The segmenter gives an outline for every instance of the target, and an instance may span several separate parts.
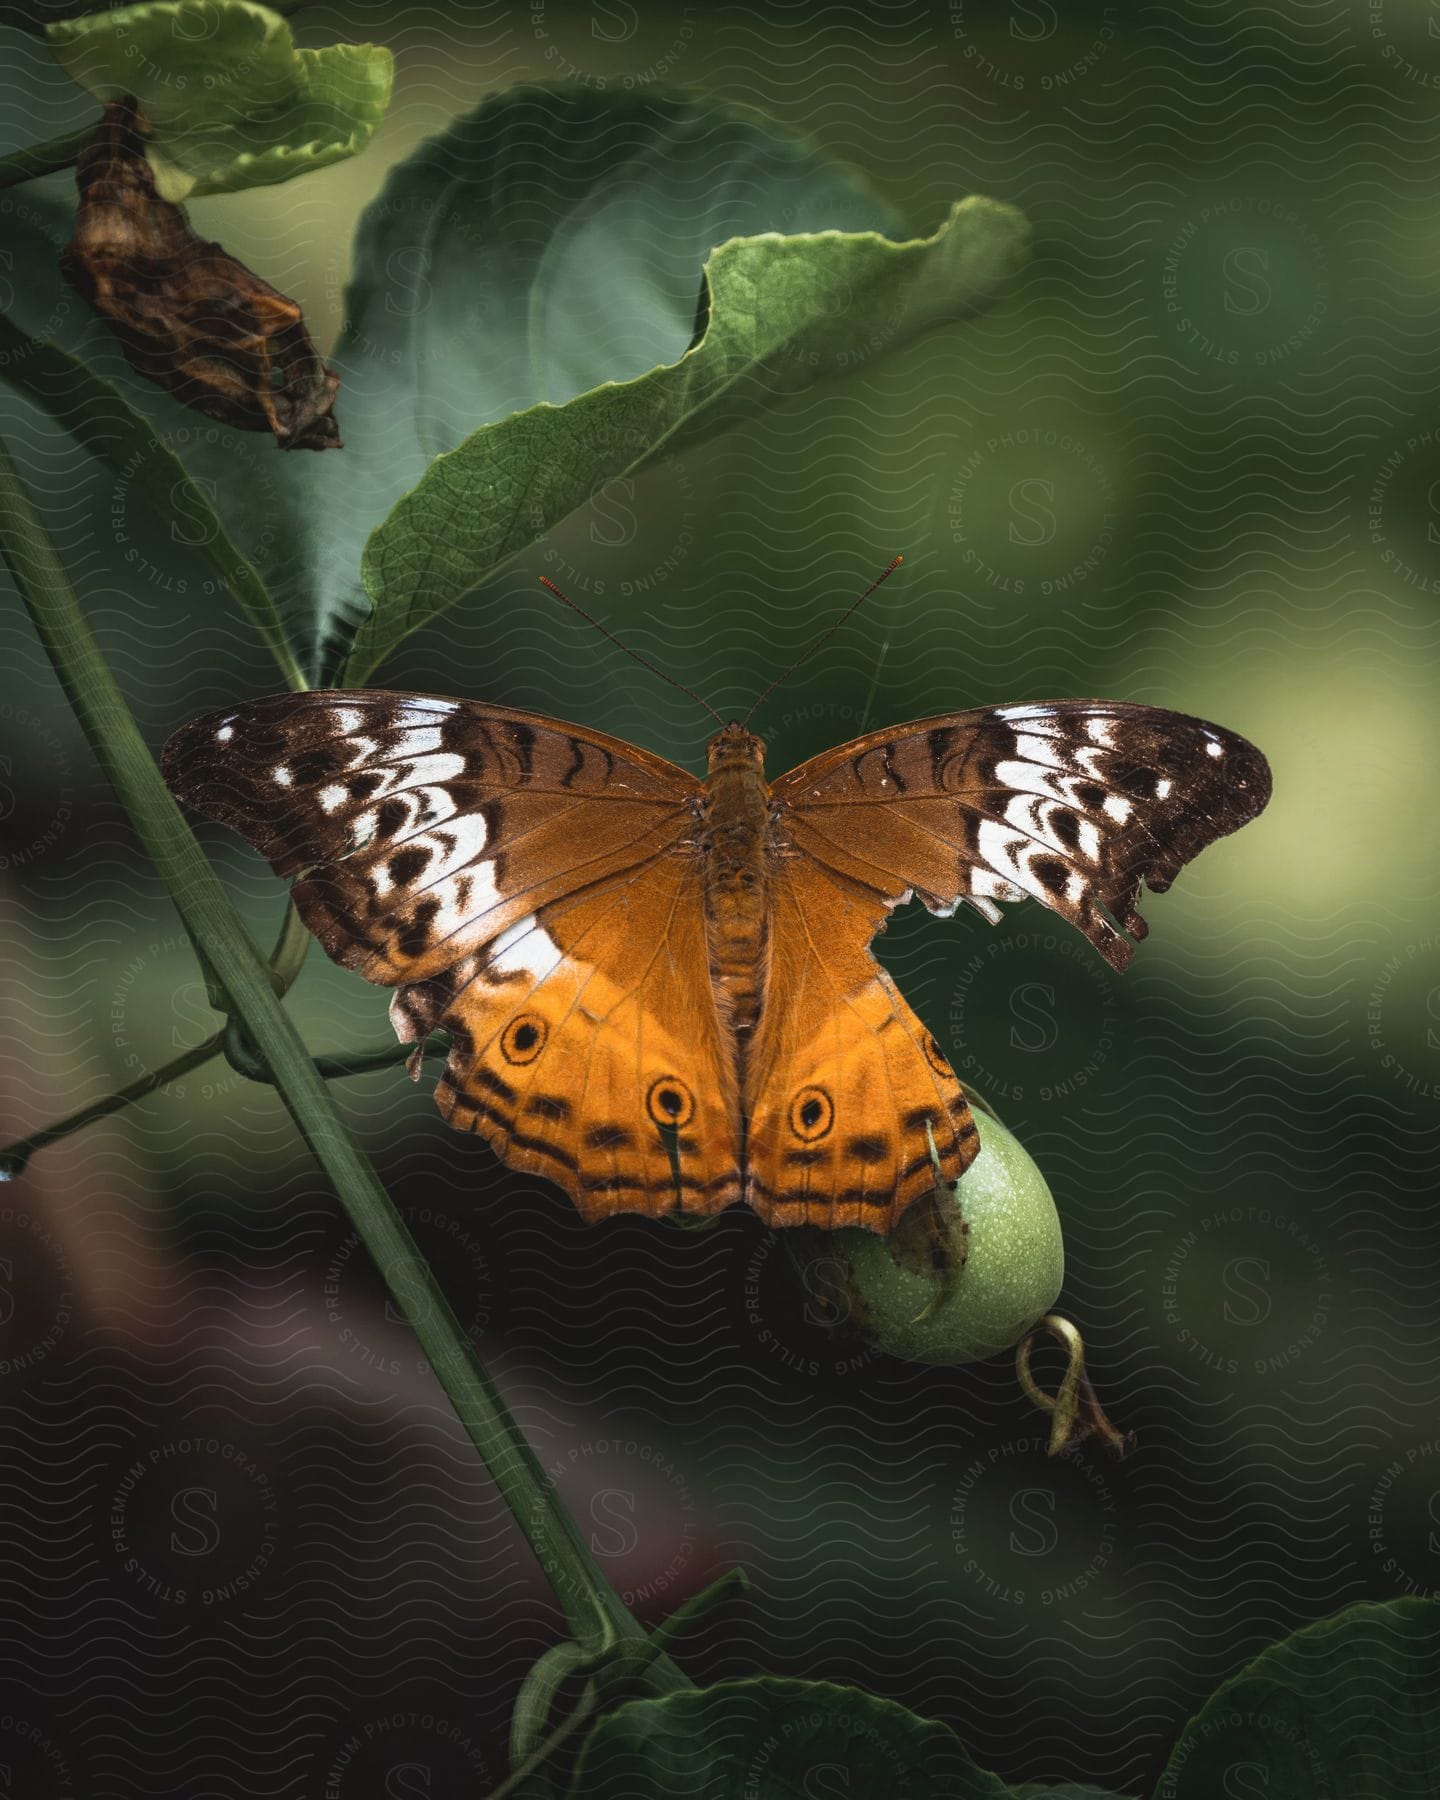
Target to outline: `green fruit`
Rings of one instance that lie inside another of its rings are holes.
[[[944,1183],[909,1210],[896,1231],[884,1239],[859,1228],[834,1233],[830,1244],[846,1275],[841,1283],[849,1315],[862,1337],[894,1357],[932,1364],[959,1364],[991,1357],[1017,1342],[1053,1305],[1064,1279],[1064,1249],[1059,1218],[1046,1181],[1022,1145],[996,1118],[975,1109],[982,1148],[956,1187]]]

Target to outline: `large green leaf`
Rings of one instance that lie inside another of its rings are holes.
[[[571,1800],[758,1800],[804,1800],[827,1793],[885,1796],[887,1800],[1009,1800],[1006,1786],[974,1763],[948,1727],[917,1717],[898,1705],[849,1687],[761,1676],[629,1703],[601,1720],[585,1742],[571,1780]]]
[[[1273,1800],[1428,1800],[1436,1791],[1436,1771],[1440,1769],[1440,1602],[1405,1599],[1355,1605],[1270,1647],[1235,1678],[1222,1685],[1186,1727],[1156,1790],[1156,1800],[1213,1800],[1221,1794],[1253,1794]]]
[[[563,86],[517,88],[487,102],[396,166],[358,226],[345,329],[330,361],[343,379],[338,405],[346,449],[286,469],[283,536],[293,547],[282,597],[293,634],[309,652],[369,613],[359,568],[366,538],[441,452],[456,449],[476,428],[542,401],[563,402],[606,381],[624,381],[682,355],[694,329],[702,266],[712,247],[728,238],[776,229],[884,228],[891,215],[849,172],[752,112],[662,93],[624,94]],[[254,506],[218,460],[209,468],[242,546],[276,536],[272,511]]]
[[[359,575],[366,539],[409,492],[423,485],[427,509],[456,468],[432,458],[459,450],[463,467],[476,429],[514,419],[516,455],[536,453],[535,430],[568,417],[563,404],[581,396],[587,479],[541,480],[507,554],[540,536],[602,483],[650,455],[669,368],[698,397],[697,377],[715,384],[672,432],[666,446],[724,428],[772,399],[864,362],[915,330],[979,303],[1017,257],[1024,226],[1013,210],[969,201],[936,240],[899,245],[872,234],[894,227],[887,209],[848,171],[752,112],[662,93],[629,94],[561,87],[516,89],[488,102],[397,166],[360,221],[345,329],[335,353],[345,451],[300,463],[236,441],[236,433],[195,432],[193,416],[138,380],[54,271],[63,221],[33,231],[15,316],[35,336],[56,336],[114,383],[212,494],[229,538],[263,574],[311,676],[327,671],[371,608]],[[367,663],[485,574],[485,558],[461,546],[450,558],[448,591],[415,596],[403,576],[416,544],[381,535],[383,613],[367,629]],[[716,246],[737,239],[716,263],[733,272],[693,351],[703,267]],[[455,525],[474,536],[467,491]]]
[[[695,340],[685,354],[627,382],[612,381],[558,407],[547,400],[474,433],[454,451],[438,456],[416,488],[396,506],[365,547],[364,580],[375,610],[359,632],[350,672],[356,678],[369,672],[408,632],[446,609],[588,499],[603,482],[744,420],[781,398],[910,341],[927,329],[978,312],[1002,291],[1024,252],[1027,234],[1022,215],[1000,203],[973,197],[957,204],[935,236],[899,244],[876,233],[769,234],[728,241],[709,257]]]
[[[14,318],[35,336],[56,338],[116,386],[210,493],[229,537],[262,573],[307,668],[319,672],[323,644],[369,612],[360,579],[361,553],[370,531],[423,475],[434,452],[456,447],[474,427],[541,400],[558,401],[681,355],[693,331],[701,268],[714,243],[774,227],[864,229],[889,225],[889,211],[848,171],[751,112],[669,95],[598,94],[575,88],[524,88],[489,101],[398,165],[361,219],[345,331],[331,361],[343,378],[338,409],[347,446],[341,454],[296,461],[258,438],[207,426],[130,370],[104,328],[58,277],[57,252],[70,233],[68,211],[51,199],[6,196]]]
[[[390,51],[373,45],[338,44],[319,50],[298,49],[286,19],[251,0],[151,0],[142,4],[51,23],[45,31],[55,56],[70,75],[104,102],[133,94],[154,127],[148,154],[162,195],[175,199],[273,184],[354,155],[367,144],[388,106],[394,67]]]

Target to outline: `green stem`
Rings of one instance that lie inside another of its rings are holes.
[[[224,1035],[221,1031],[157,1070],[146,1074],[116,1091],[13,1143],[0,1147],[0,1180],[17,1179],[36,1152],[145,1098],[214,1058],[224,1048]]]
[[[80,130],[10,154],[0,158],[0,188],[6,188],[71,167],[95,132],[97,121],[93,121]]]
[[[295,906],[291,902],[287,907],[278,937],[269,959],[269,965],[277,995],[283,997],[293,985],[301,970],[312,939]]]
[[[223,1028],[195,1047],[114,1092],[9,1145],[0,1146],[0,1181],[19,1178],[36,1152],[132,1105],[226,1052],[227,1033]],[[298,975],[311,939],[292,903],[287,909],[269,964],[273,986],[278,996],[283,997]],[[269,1080],[268,1071],[253,1078]]]
[[[171,797],[94,639],[57,554],[4,445],[0,443],[0,549],[84,733],[177,906],[196,952],[223,988],[233,1017],[260,1049],[287,1110],[332,1183],[355,1227],[408,1318],[454,1409],[553,1585],[574,1634],[590,1647],[623,1640],[644,1645],[646,1634],[609,1587],[478,1356],[393,1204],[352,1138],[290,1017],[273,991],[271,974]],[[662,1690],[688,1685],[678,1669],[663,1657],[652,1668],[653,1685]]]
[[[575,1737],[599,1713],[599,1699],[593,1688],[587,1690],[575,1707],[548,1736],[520,1761],[498,1788],[491,1790],[484,1800],[518,1800],[531,1780],[566,1742]]]
[[[325,1080],[342,1079],[408,1062],[415,1053],[415,1045],[398,1042],[368,1050],[313,1057],[315,1067]],[[263,1059],[258,1057],[241,1032],[233,1030],[223,1034],[223,1051],[232,1067],[247,1079],[261,1083],[273,1083],[273,1078]],[[423,1046],[423,1055],[448,1055],[451,1040],[444,1034],[435,1034]]]
[[[258,1083],[275,1084],[268,1066],[252,1052],[239,1033],[226,1028],[214,1034],[199,1045],[110,1094],[9,1145],[0,1146],[0,1180],[18,1179],[36,1152],[143,1099],[223,1054],[240,1075]],[[313,1057],[315,1068],[324,1080],[342,1079],[407,1062],[415,1047],[397,1043],[365,1051]],[[449,1039],[439,1033],[426,1043],[424,1054],[449,1054]]]

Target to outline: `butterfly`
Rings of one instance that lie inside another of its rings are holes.
[[[511,1167],[556,1181],[590,1221],[623,1212],[705,1217],[744,1202],[772,1226],[864,1227],[884,1235],[937,1179],[957,1180],[978,1152],[977,1128],[951,1064],[870,950],[892,909],[914,897],[943,917],[965,903],[996,924],[1001,904],[1030,899],[1078,927],[1113,968],[1123,971],[1148,928],[1136,909],[1142,884],[1162,892],[1195,854],[1260,814],[1272,789],[1266,759],[1243,738],[1200,720],[1144,705],[1080,700],[988,707],[867,733],[766,783],[763,742],[737,722],[710,739],[705,779],[620,739],[500,705],[375,690],[322,690],[243,704],[184,726],[164,750],[165,778],[183,803],[241,832],[292,888],[299,915],[333,960],[394,991],[389,1014],[416,1076],[427,1035],[445,1030],[452,1043],[435,1099],[451,1125],[480,1135]]]

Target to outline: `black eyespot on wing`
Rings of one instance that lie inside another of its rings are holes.
[[[833,1102],[828,1092],[822,1087],[812,1085],[800,1089],[790,1103],[788,1119],[791,1132],[804,1144],[815,1144],[827,1137],[834,1125],[835,1111]]]
[[[1071,872],[1065,862],[1059,858],[1042,856],[1034,859],[1031,865],[1037,878],[1048,893],[1058,894],[1063,892]]]
[[[663,1129],[679,1129],[690,1123],[696,1111],[696,1097],[685,1084],[672,1075],[664,1075],[652,1081],[646,1095],[646,1111],[652,1122]]]
[[[539,1014],[525,1013],[511,1020],[501,1035],[500,1046],[502,1055],[508,1063],[517,1066],[527,1065],[535,1060],[543,1050],[548,1033],[546,1021]]]

